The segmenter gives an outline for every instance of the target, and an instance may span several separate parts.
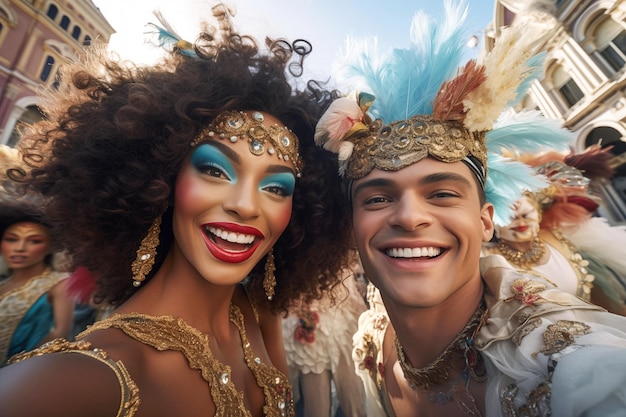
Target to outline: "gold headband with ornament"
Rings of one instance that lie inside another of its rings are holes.
[[[380,119],[373,120],[366,114],[375,97],[366,93],[360,93],[356,100],[345,98],[336,99],[318,122],[315,137],[316,143],[326,149],[339,154],[340,174],[351,179],[363,178],[374,169],[389,171],[399,170],[430,156],[447,163],[467,160],[468,156],[472,156],[479,161],[482,167],[470,161],[474,166],[472,170],[477,169],[482,172],[476,174],[484,179],[487,162],[487,151],[485,143],[485,132],[471,132],[460,122],[452,120],[437,120],[431,115],[415,115],[405,120],[396,121],[385,125]]]
[[[275,123],[268,127],[263,124],[265,117],[260,111],[227,111],[218,115],[196,138],[191,145],[195,146],[207,138],[229,139],[232,143],[246,139],[251,153],[258,156],[267,152],[270,155],[276,155],[280,160],[291,163],[294,167],[297,177],[301,176],[303,164],[299,152],[299,142],[297,136],[285,126]]]

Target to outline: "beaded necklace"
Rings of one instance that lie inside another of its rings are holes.
[[[545,253],[545,246],[539,237],[537,235],[532,242],[532,247],[530,251],[521,251],[513,248],[503,240],[498,241],[496,248],[509,262],[518,266],[524,269],[530,269],[534,266],[541,260]]]
[[[465,366],[462,373],[465,384],[461,386],[456,382],[452,382],[452,387],[446,392],[430,392],[429,397],[430,401],[445,404],[454,400],[468,415],[480,415],[473,398],[468,390],[470,380],[481,381],[486,381],[486,368],[482,357],[473,344],[474,340],[486,318],[488,312],[484,298],[466,325],[435,360],[423,368],[415,368],[409,363],[404,350],[396,336],[394,341],[400,366],[410,387],[415,390],[422,388],[427,390],[434,386],[440,385],[448,382],[455,358],[463,358]]]

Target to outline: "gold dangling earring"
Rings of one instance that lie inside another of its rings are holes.
[[[265,273],[263,283],[267,299],[271,301],[275,293],[276,280],[274,273],[276,269],[274,261],[273,247],[268,251],[265,267]]]
[[[154,264],[156,255],[156,248],[159,243],[159,236],[162,217],[158,216],[153,222],[148,231],[147,235],[143,238],[137,251],[137,255],[131,266],[133,277],[133,286],[138,287],[141,285],[145,278],[152,268]]]

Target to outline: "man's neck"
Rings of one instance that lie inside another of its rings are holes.
[[[484,286],[481,279],[479,282],[463,287],[449,297],[443,302],[435,306],[427,308],[408,308],[400,306],[384,304],[388,313],[399,342],[412,366],[418,368],[426,366],[435,360],[448,346],[458,334],[462,331],[477,309],[483,296]]]

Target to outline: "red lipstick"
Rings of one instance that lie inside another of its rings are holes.
[[[202,226],[203,230],[203,237],[208,250],[215,258],[223,262],[230,263],[239,263],[244,262],[250,258],[264,239],[264,235],[257,229],[252,227],[226,222],[215,222],[206,224]],[[243,250],[229,250],[222,247],[214,240],[221,238],[211,235],[208,231],[209,227],[222,229],[229,232],[252,235],[257,237],[250,246]]]

